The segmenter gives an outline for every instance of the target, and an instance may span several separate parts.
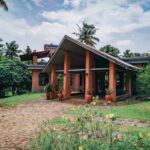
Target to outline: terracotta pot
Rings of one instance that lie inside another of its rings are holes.
[[[57,95],[59,99],[62,99],[63,98],[63,94],[62,93],[58,93]]]
[[[50,98],[50,92],[47,92],[46,95],[47,100],[51,99]]]
[[[111,95],[105,95],[105,100],[108,101],[112,101],[112,99]]]
[[[85,98],[86,102],[89,103],[92,101],[92,95],[86,95]]]

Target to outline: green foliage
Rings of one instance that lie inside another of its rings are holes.
[[[1,42],[4,40],[0,39],[0,60],[2,59],[4,51],[4,44],[1,43]]]
[[[63,89],[63,74],[58,74],[57,77],[57,81],[56,90],[60,93],[62,93]]]
[[[75,34],[77,37],[78,35],[79,41],[83,42],[88,45],[93,46],[99,41],[99,38],[95,37],[94,35],[95,35],[97,30],[94,25],[85,23],[84,21],[81,28],[79,25],[77,25],[79,30],[79,33],[72,33]]]
[[[17,49],[20,47],[19,46],[15,41],[13,41],[9,43],[6,43],[5,56],[10,59],[17,58],[19,53],[22,51]]]
[[[0,0],[0,7],[4,8],[5,11],[8,11],[8,7],[5,1],[6,0]]]
[[[25,50],[25,54],[31,54],[32,52],[32,48],[31,50],[30,46],[27,46]]]
[[[110,95],[112,92],[110,89],[106,89],[106,95]]]
[[[70,117],[71,116],[58,117],[51,120],[45,121],[42,125],[40,131],[36,132],[32,140],[31,147],[30,145],[29,149],[34,149],[51,150],[55,149],[56,150],[98,150],[102,149],[107,150],[127,150],[125,149],[134,150],[148,150],[150,146],[149,139],[150,141],[150,135],[146,133],[134,133],[130,134],[122,132],[118,132],[118,126],[116,129],[116,125],[114,125],[113,117],[116,117],[112,114],[108,114],[108,123],[97,121],[96,122],[95,117],[90,111],[86,111],[92,109],[88,106],[84,106],[86,107],[81,107],[77,109],[72,108],[73,114],[75,114]]]
[[[49,82],[45,87],[46,88],[44,88],[47,93],[50,92],[52,92],[52,86]]]
[[[128,49],[123,53],[123,57],[133,57],[133,53]]]
[[[120,53],[119,49],[116,48],[110,45],[107,45],[103,47],[99,50],[102,51],[108,54],[113,56],[118,57],[119,53]]]
[[[25,50],[25,54],[29,54],[28,55],[32,53],[33,52],[31,48],[29,47],[31,46],[27,46]],[[27,64],[31,64],[32,62],[32,60],[27,60],[27,62],[26,60]]]
[[[26,90],[31,91],[31,73],[27,68],[27,66],[23,64],[23,63],[18,60],[2,59],[0,62],[0,91],[11,87],[14,93],[15,91],[19,94],[23,93],[25,89]]]
[[[139,90],[146,93],[150,94],[150,83],[149,85],[150,81],[150,65],[145,66],[147,67],[141,68],[141,69],[138,74],[137,80],[137,84],[138,90]]]

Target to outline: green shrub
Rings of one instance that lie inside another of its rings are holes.
[[[149,93],[150,95],[150,83],[149,85],[150,81],[150,65],[147,65],[147,66],[143,68],[139,71],[137,79],[137,83],[138,91],[140,90],[140,92]]]

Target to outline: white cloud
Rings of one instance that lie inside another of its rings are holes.
[[[138,51],[141,51],[141,49],[149,49],[149,43],[148,39],[150,38],[150,34],[147,33],[143,34],[138,30],[144,29],[150,27],[150,20],[149,22],[150,15],[150,11],[144,12],[141,6],[141,2],[132,3],[127,0],[88,0],[84,1],[82,0],[64,0],[63,4],[67,7],[68,5],[72,6],[70,10],[63,8],[56,11],[47,11],[41,12],[41,16],[47,20],[42,22],[37,25],[31,25],[24,19],[19,19],[13,16],[2,14],[3,17],[0,17],[0,35],[3,39],[8,41],[12,40],[16,40],[21,46],[23,49],[26,45],[30,45],[34,49],[41,50],[44,44],[53,42],[58,44],[63,36],[63,35],[67,34],[74,37],[71,33],[77,31],[77,24],[81,25],[83,21],[94,24],[98,30],[96,36],[100,37],[100,42],[97,47],[102,46],[106,44],[111,44],[120,48],[124,50],[128,48]],[[33,0],[36,4],[40,4],[43,0]]]
[[[63,4],[67,6],[67,5],[71,5],[73,7],[78,7],[80,5],[81,1],[82,0],[64,0],[64,3]]]
[[[130,40],[120,40],[118,41],[117,41],[113,44],[116,45],[118,47],[128,47],[132,46],[133,42]]]

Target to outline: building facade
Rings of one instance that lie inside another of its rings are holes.
[[[101,97],[105,96],[106,92],[106,89],[110,89],[112,98],[114,102],[121,97],[125,97],[130,96],[134,94],[136,73],[141,66],[148,63],[148,60],[145,62],[141,60],[125,59],[120,59],[107,54],[101,51],[99,51],[68,36],[64,36],[64,37],[58,46],[53,47],[53,45],[46,45],[44,51],[40,52],[33,53],[29,56],[30,55],[22,55],[20,60],[32,59],[32,65],[27,66],[32,70],[32,91],[38,91],[42,90],[46,82],[50,82],[54,88],[56,85],[57,75],[62,73],[63,79],[63,90],[64,98],[66,99],[70,98],[72,94],[77,93],[87,95],[85,94],[90,93],[93,95],[98,95]],[[41,58],[49,56],[49,62],[45,64],[38,64],[36,59]],[[41,79],[43,84],[41,85],[39,84]],[[48,77],[46,77],[47,73]]]

